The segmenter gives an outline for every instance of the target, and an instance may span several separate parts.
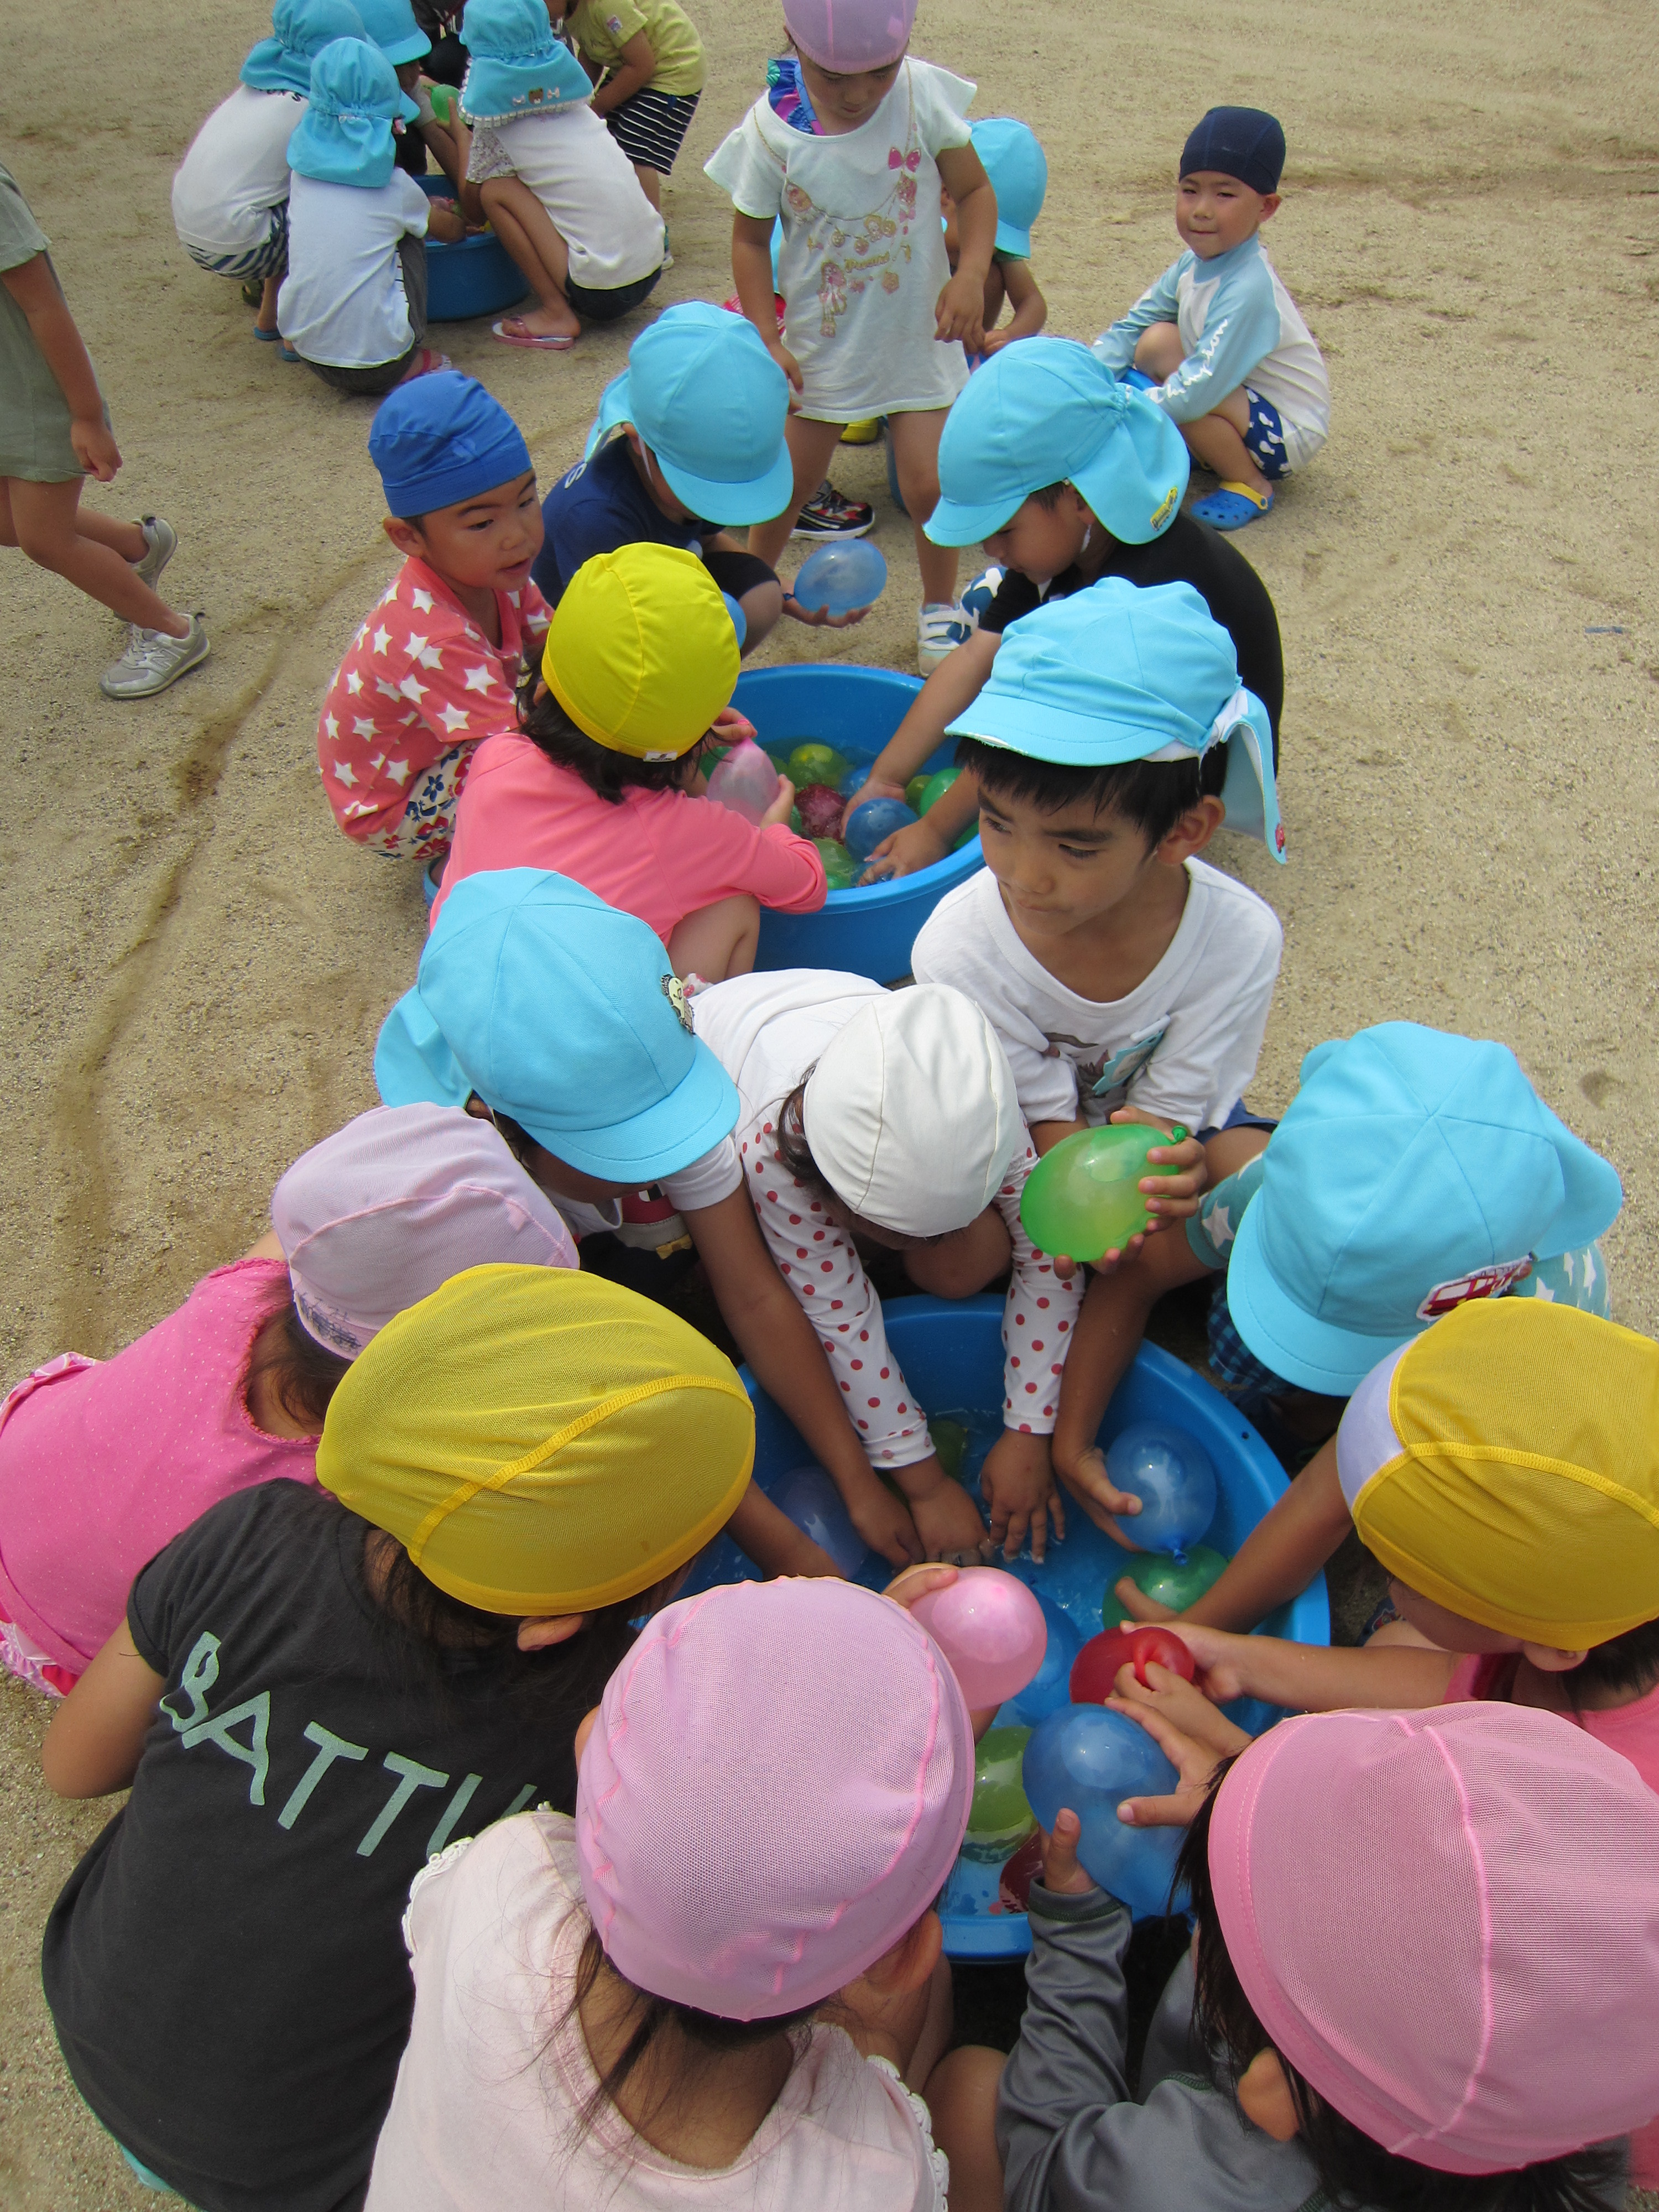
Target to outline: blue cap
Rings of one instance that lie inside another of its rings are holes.
[[[704,302],[671,306],[633,342],[627,370],[606,386],[585,451],[590,456],[617,423],[630,421],[653,454],[670,489],[696,516],[726,526],[760,523],[779,515],[788,504],[794,477],[785,437],[789,389],[787,379],[748,320]]]
[[[392,66],[377,48],[358,37],[331,40],[313,61],[308,107],[288,143],[289,168],[309,178],[368,190],[387,184],[395,165],[392,120],[416,121],[420,110],[401,92]]]
[[[1029,126],[1011,118],[992,118],[973,123],[970,138],[995,191],[999,221],[994,246],[996,252],[1023,259],[1030,258],[1031,228],[1042,211],[1046,194],[1048,169],[1042,145]]]
[[[1249,1351],[1294,1385],[1330,1395],[1349,1395],[1376,1364],[1456,1304],[1525,1278],[1528,1259],[1548,1259],[1592,1243],[1618,1216],[1623,1198],[1618,1175],[1545,1106],[1507,1047],[1394,1022],[1318,1046],[1303,1060],[1300,1091],[1268,1143],[1259,1190],[1246,1209],[1229,1256],[1227,1310]]]
[[[1200,172],[1212,172],[1232,177],[1264,197],[1277,192],[1287,151],[1282,126],[1272,114],[1254,108],[1220,106],[1209,110],[1188,138],[1182,150],[1178,174],[1182,177]]]
[[[334,40],[365,36],[362,16],[349,0],[276,0],[272,12],[273,37],[258,42],[247,55],[240,72],[241,81],[254,89],[309,94],[311,63],[324,46]]]
[[[524,475],[533,466],[526,442],[512,416],[480,382],[459,372],[443,371],[400,385],[380,404],[370,430],[368,449],[382,480],[388,507],[395,516],[412,517],[456,505]]]
[[[538,112],[557,112],[591,100],[592,87],[576,56],[553,33],[544,0],[468,0],[463,36],[471,59],[459,95],[462,111],[471,122],[501,122]]]
[[[1099,767],[1140,760],[1200,758],[1218,742],[1227,749],[1223,796],[1228,828],[1262,840],[1273,858],[1284,861],[1285,835],[1277,807],[1271,724],[1264,704],[1240,684],[1234,643],[1192,586],[1182,583],[1141,588],[1115,576],[1038,609],[1006,629],[986,684],[946,731],[1039,759],[1076,767]]]
[[[410,0],[356,0],[367,36],[395,67],[415,61],[431,52],[431,42],[416,21]]]
[[[1002,349],[975,372],[950,409],[939,447],[940,498],[924,529],[930,540],[946,546],[976,544],[1001,529],[1033,493],[1059,482],[1072,483],[1112,537],[1126,544],[1147,544],[1174,521],[1188,481],[1191,460],[1182,434],[1162,408],[1119,383],[1110,369],[1076,341],[1039,336]]]
[[[420,961],[416,986],[393,1007],[380,1033],[374,1060],[375,1083],[386,1104],[464,1104],[473,1091],[568,1165],[626,1187],[641,1187],[691,1164],[735,1127],[739,1095],[708,1047],[696,1040],[662,942],[645,922],[614,909],[573,880],[541,870],[518,868],[465,877],[448,893]]]

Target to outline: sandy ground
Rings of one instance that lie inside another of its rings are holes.
[[[1558,1110],[1624,1173],[1628,1206],[1610,1242],[1619,1316],[1642,1329],[1659,1324],[1652,1019],[1659,771],[1651,476],[1659,230],[1653,15],[1633,0],[1549,12],[1475,0],[1358,7],[1333,0],[1250,0],[1202,23],[1169,0],[924,0],[916,50],[980,82],[979,112],[1017,112],[1040,130],[1053,176],[1036,256],[1056,331],[1091,337],[1175,255],[1170,179],[1184,131],[1217,99],[1267,103],[1284,118],[1292,154],[1272,250],[1332,364],[1334,441],[1243,543],[1276,594],[1288,659],[1282,785],[1291,866],[1224,838],[1220,857],[1271,897],[1286,923],[1285,964],[1254,1103],[1282,1108],[1312,1043],[1394,1015],[1505,1039]],[[362,856],[335,831],[315,778],[315,704],[354,623],[392,570],[364,442],[369,413],[254,346],[234,288],[196,271],[171,233],[168,179],[198,121],[230,88],[261,15],[159,0],[143,27],[108,0],[38,14],[39,35],[12,45],[4,155],[30,196],[104,380],[127,466],[98,507],[167,514],[182,539],[167,586],[210,619],[214,659],[154,704],[105,703],[94,679],[119,642],[104,611],[11,555],[0,669],[13,797],[0,836],[0,1236],[7,1256],[0,1359],[7,1376],[67,1346],[104,1355],[167,1311],[200,1272],[253,1241],[274,1177],[299,1151],[370,1102],[374,1028],[412,973],[422,927],[414,872]],[[37,1936],[52,1897],[104,1809],[58,1808],[36,1779],[40,1704],[10,1682],[0,1688],[0,2202],[19,2212],[81,2212],[145,2203],[66,2083],[37,1991]],[[726,292],[728,214],[699,166],[751,97],[781,32],[775,9],[692,3],[710,46],[710,86],[668,199],[677,263],[655,304]],[[638,320],[554,361],[498,348],[478,324],[442,337],[516,412],[545,478],[568,464]],[[857,634],[829,645],[786,624],[779,657],[822,652],[909,666],[916,592],[908,526],[884,507],[878,538],[896,571],[886,605]],[[842,488],[877,497],[881,459],[865,451],[837,462]]]

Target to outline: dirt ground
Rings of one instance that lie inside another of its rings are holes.
[[[1052,167],[1035,260],[1056,332],[1092,337],[1175,255],[1170,180],[1184,132],[1217,100],[1270,105],[1285,120],[1291,156],[1271,250],[1332,365],[1332,443],[1242,543],[1277,598],[1288,661],[1282,793],[1290,866],[1224,837],[1218,856],[1270,896],[1286,924],[1285,969],[1253,1103],[1282,1108],[1309,1046],[1385,1017],[1406,1017],[1507,1041],[1559,1113],[1621,1170],[1627,1208],[1608,1242],[1619,1317],[1659,1326],[1653,1024],[1659,684],[1651,476],[1659,232],[1654,16],[1638,0],[1585,0],[1570,16],[1485,0],[1250,0],[1200,19],[1169,0],[922,0],[915,50],[979,82],[978,112],[1019,114],[1039,130]],[[254,345],[234,287],[197,271],[171,232],[169,176],[264,23],[252,0],[224,10],[164,0],[136,19],[112,0],[52,1],[12,46],[3,151],[40,218],[107,392],[127,465],[92,505],[169,516],[181,547],[165,582],[176,604],[207,611],[214,659],[155,703],[112,705],[95,689],[120,641],[111,617],[15,554],[6,557],[0,700],[14,794],[0,836],[1,1365],[9,1378],[65,1346],[106,1355],[168,1310],[198,1273],[254,1240],[274,1178],[301,1149],[369,1103],[374,1027],[411,975],[422,932],[415,872],[363,856],[336,832],[315,775],[316,702],[353,626],[393,568],[364,443],[369,413]],[[11,1682],[0,1688],[0,2202],[18,2212],[96,2212],[146,2203],[66,2082],[37,1988],[37,1939],[53,1895],[106,1808],[60,1808],[38,1784],[39,1700]],[[667,200],[677,263],[653,304],[728,292],[728,210],[699,167],[754,94],[781,29],[772,0],[740,9],[690,0],[709,45],[710,84]],[[620,368],[638,317],[556,360],[500,349],[479,324],[439,335],[517,414],[545,480],[575,458],[601,385]],[[836,480],[883,504],[878,538],[896,571],[885,604],[856,634],[830,642],[786,623],[769,658],[833,655],[911,666],[916,584],[908,526],[884,504],[878,452],[846,452]]]

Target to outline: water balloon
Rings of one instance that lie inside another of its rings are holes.
[[[1124,1517],[1121,1524],[1136,1548],[1182,1558],[1207,1531],[1214,1517],[1218,1495],[1217,1475],[1208,1454],[1194,1437],[1177,1428],[1158,1423],[1140,1423],[1121,1431],[1106,1449],[1107,1474],[1116,1486],[1141,1498],[1141,1512]]]
[[[975,1788],[963,1852],[970,1858],[995,1863],[1004,1861],[1012,1848],[1031,1833],[1036,1821],[1021,1779],[1023,1755],[1033,1732],[1027,1727],[991,1729],[975,1748]]]
[[[1023,1761],[1023,1781],[1034,1815],[1050,1832],[1060,1810],[1069,1808],[1080,1821],[1078,1857],[1092,1879],[1139,1917],[1167,1912],[1175,1865],[1184,1832],[1179,1828],[1131,1826],[1118,1820],[1116,1808],[1127,1796],[1173,1795],[1180,1784],[1176,1770],[1150,1736],[1127,1716],[1095,1705],[1073,1705],[1048,1717],[1033,1733]]]
[[[1030,1682],[1005,1704],[1006,1717],[1033,1726],[1053,1711],[1072,1701],[1071,1673],[1082,1641],[1079,1630],[1064,1611],[1039,1595],[1037,1599],[1047,1626],[1048,1638],[1042,1663]]]
[[[844,756],[830,745],[813,739],[799,741],[787,751],[783,762],[783,771],[799,791],[811,785],[836,786],[850,765]]]
[[[1155,1663],[1192,1682],[1195,1669],[1190,1652],[1179,1637],[1160,1626],[1146,1626],[1130,1630],[1109,1629],[1082,1645],[1069,1676],[1070,1701],[1076,1704],[1104,1704],[1115,1692],[1117,1675],[1126,1664],[1132,1665],[1136,1680],[1144,1686],[1148,1684],[1147,1664]]]
[[[1146,1200],[1138,1186],[1143,1176],[1170,1176],[1182,1171],[1172,1165],[1148,1163],[1148,1151],[1184,1140],[1187,1132],[1178,1126],[1170,1135],[1139,1124],[1107,1124],[1062,1140],[1047,1153],[1028,1177],[1020,1203],[1021,1219],[1032,1240],[1043,1252],[1065,1254],[1076,1260],[1092,1262],[1109,1250],[1121,1250],[1149,1225]]]
[[[1125,1570],[1128,1577],[1145,1595],[1179,1613],[1186,1612],[1216,1582],[1228,1563],[1225,1557],[1205,1544],[1196,1543],[1181,1560],[1157,1552],[1136,1553]],[[1123,1607],[1109,1589],[1103,1606],[1103,1623],[1114,1628],[1122,1617]]]
[[[854,810],[847,822],[843,838],[848,848],[860,860],[866,860],[877,846],[897,830],[910,826],[918,817],[910,807],[890,798],[879,798],[866,801]]]
[[[934,1640],[951,1665],[970,1711],[995,1708],[1025,1687],[1042,1667],[1048,1628],[1040,1601],[1021,1580],[1000,1569],[980,1566],[962,1569],[950,1585],[926,1592],[910,1605],[913,1616]]]
[[[773,760],[750,739],[744,738],[731,747],[708,776],[708,796],[757,825],[778,795],[780,780]]]
[[[823,545],[805,562],[794,581],[792,596],[808,613],[822,610],[835,617],[869,606],[880,596],[887,582],[887,565],[879,550],[864,539]]]

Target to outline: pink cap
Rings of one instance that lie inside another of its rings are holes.
[[[652,1619],[609,1682],[580,1765],[575,1820],[579,1864],[587,1906],[611,1965],[638,1989],[731,2020],[775,2018],[817,2003],[854,1980],[921,1918],[945,1882],[960,1848],[973,1795],[975,1756],[968,1712],[947,1662],[904,1609],[861,1587],[828,1579],[729,1584],[670,1606]]]
[[[1286,1719],[1244,1751],[1223,1783],[1214,1808],[1207,1856],[1221,1926],[1239,1982],[1272,2044],[1323,2100],[1389,2152],[1439,2172],[1486,2175],[1567,2154],[1648,2121],[1659,2104],[1659,1802],[1627,1761],[1563,1717],[1510,1705],[1468,1703],[1407,1713],[1343,1711]]]
[[[909,44],[916,9],[916,0],[782,0],[785,24],[799,54],[832,73],[848,75],[881,69],[902,58]]]
[[[457,1108],[422,1104],[378,1108],[361,1115],[301,1157],[279,1181],[273,1195],[270,1218],[289,1265],[295,1306],[308,1333],[330,1351],[352,1359],[392,1318],[469,1268],[489,1263],[577,1267],[574,1245],[558,1211],[524,1171],[494,1126]]]

